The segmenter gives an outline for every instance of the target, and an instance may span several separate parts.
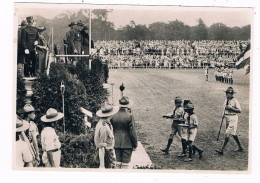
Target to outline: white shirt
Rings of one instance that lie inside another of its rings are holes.
[[[58,149],[61,147],[61,142],[60,144],[59,138],[56,133],[54,129],[55,128],[50,127],[46,127],[42,130],[41,134],[41,138],[42,148],[44,151],[48,151]]]
[[[225,100],[224,107],[225,109],[226,104],[234,108],[237,109],[239,109],[241,112],[241,108],[239,102],[238,103],[237,99],[233,98],[230,100],[229,100],[228,104],[227,103],[227,99]],[[223,113],[228,114],[238,114],[232,111],[226,110],[225,110],[225,112]]]
[[[33,159],[32,155],[26,142],[22,141],[23,140],[19,140],[17,141],[16,142],[16,163],[17,167],[24,167],[24,163],[27,162],[31,162]]]

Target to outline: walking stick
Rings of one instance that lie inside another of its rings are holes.
[[[217,140],[218,142],[219,138],[219,137],[221,130],[224,118],[224,114],[223,113],[222,118],[220,128],[218,133]]]

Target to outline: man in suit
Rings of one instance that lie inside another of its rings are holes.
[[[111,123],[113,127],[114,131],[115,143],[114,149],[115,147],[116,161],[116,168],[119,169],[128,169],[128,166],[131,160],[132,152],[137,146],[137,138],[136,134],[134,116],[127,111],[127,110],[130,105],[130,103],[128,97],[124,96],[119,100],[119,106],[120,108],[118,113],[114,115],[111,119]]]
[[[75,28],[77,24],[73,21],[67,26],[70,27],[70,30],[67,32],[65,37],[63,41],[64,41],[64,53],[67,55],[73,54],[73,51],[69,44],[70,35],[71,31],[73,31]],[[67,64],[68,60],[71,60],[71,58],[67,58],[66,56],[65,60]]]
[[[28,24],[24,29],[23,28],[21,33],[22,41],[22,46],[25,54],[25,58],[24,73],[26,77],[35,76],[36,76],[36,57],[35,46],[35,42],[38,38],[38,32],[36,28],[33,25],[34,20],[32,16],[30,16],[26,18]]]

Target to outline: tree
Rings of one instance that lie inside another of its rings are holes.
[[[167,25],[167,29],[166,34],[167,38],[171,40],[188,40],[190,37],[190,27],[187,25],[186,25],[182,22],[176,19],[175,21],[168,22],[170,23]]]
[[[152,40],[163,40],[167,39],[166,33],[167,25],[166,23],[160,22],[157,22],[150,24],[148,28],[149,30],[149,39]]]
[[[208,32],[207,28],[205,24],[201,18],[199,18],[198,21],[198,25],[192,28],[192,33],[191,38],[194,40],[207,40],[208,38]]]
[[[221,23],[214,23],[214,24],[210,26],[209,31],[209,38],[215,40],[231,40],[233,39],[232,32],[231,28],[227,27],[225,24]]]

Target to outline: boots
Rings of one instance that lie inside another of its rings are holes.
[[[238,145],[238,149],[234,150],[234,152],[242,152],[244,150],[240,143],[240,142],[237,135],[233,135],[234,140],[235,140]]]
[[[194,145],[192,146],[193,154],[192,152],[193,156],[196,152],[196,150],[199,154],[199,159],[202,159],[202,155],[203,151],[204,150],[200,149]]]
[[[177,156],[180,157],[185,157],[186,156],[187,144],[186,140],[185,139],[181,139],[182,144],[182,148],[183,150],[181,154]]]
[[[222,148],[220,149],[222,150],[217,149],[215,150],[219,155],[223,155],[223,153],[224,149],[227,144],[229,140],[229,137],[226,137]]]
[[[168,143],[166,148],[164,149],[160,149],[161,151],[167,154],[169,153],[169,149],[172,143],[173,139],[168,139]]]

